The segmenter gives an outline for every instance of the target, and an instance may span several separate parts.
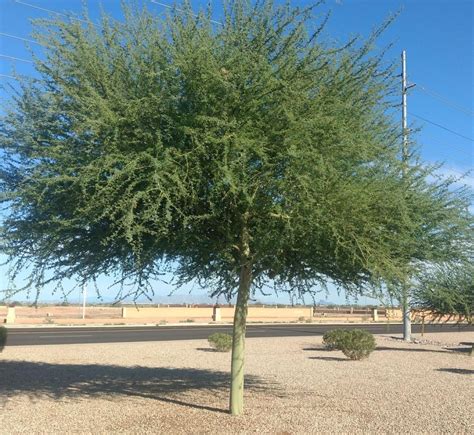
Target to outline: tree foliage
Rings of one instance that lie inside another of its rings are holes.
[[[195,19],[188,5],[164,21],[144,10],[125,9],[125,21],[116,21],[104,15],[101,24],[51,20],[38,22],[37,40],[47,47],[45,60],[35,61],[41,80],[25,81],[10,113],[2,120],[0,141],[5,158],[2,168],[2,195],[11,205],[3,225],[2,248],[20,268],[31,264],[33,282],[39,286],[47,279],[59,280],[77,275],[84,278],[120,272],[120,280],[132,279],[141,285],[160,275],[164,266],[173,265],[180,283],[195,279],[218,292],[233,294],[237,286],[242,253],[240,245],[243,225],[249,228],[254,288],[262,287],[270,278],[278,285],[305,290],[318,281],[332,280],[350,286],[380,275],[397,275],[398,259],[406,248],[398,239],[407,213],[414,213],[419,235],[407,241],[425,258],[427,248],[439,242],[438,228],[449,212],[459,213],[456,200],[443,186],[426,184],[425,174],[417,165],[410,177],[410,198],[406,198],[404,184],[399,176],[397,133],[385,113],[387,96],[391,90],[391,69],[383,69],[381,57],[368,56],[372,40],[358,47],[355,41],[341,48],[328,47],[318,40],[322,27],[309,34],[305,25],[311,11],[273,6],[271,1],[252,7],[244,1],[227,5],[223,26],[214,26],[205,13]],[[433,204],[443,206],[433,223],[424,221]],[[441,232],[448,246],[456,229]]]
[[[428,310],[440,317],[447,316],[455,317],[460,321],[466,321],[471,325],[473,321],[474,307],[474,267],[472,263],[467,264],[445,265],[423,275],[414,293],[414,301],[417,308]]]

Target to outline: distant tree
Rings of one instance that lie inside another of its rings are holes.
[[[417,308],[428,310],[440,317],[448,316],[461,322],[465,321],[469,324],[473,324],[474,308],[474,267],[472,263],[466,264],[444,265],[436,269],[430,273],[426,273],[421,278],[419,284],[414,292],[414,302]]]
[[[454,319],[460,322],[467,322],[467,324],[472,325],[474,316],[474,263],[471,262],[466,264],[444,265],[438,268],[430,273],[426,273],[421,279],[419,285],[414,292],[413,299],[417,308],[429,311],[440,319],[446,316],[451,320]],[[472,344],[470,354],[472,356],[474,349],[474,344]]]
[[[370,51],[383,26],[364,44],[355,39],[339,48],[320,40],[324,23],[313,29],[313,10],[274,5],[271,0],[251,4],[248,0],[225,3],[221,26],[213,23],[210,10],[196,17],[187,2],[167,18],[125,7],[123,22],[104,16],[99,26],[89,21],[41,20],[36,37],[45,47],[45,58],[35,59],[40,80],[21,79],[21,89],[0,124],[1,188],[9,209],[2,223],[1,251],[10,257],[12,281],[21,269],[29,269],[29,288],[76,278],[82,281],[115,274],[120,289],[117,298],[154,294],[150,283],[171,269],[179,286],[194,280],[211,290],[213,295],[237,296],[233,336],[230,413],[239,414],[243,410],[244,345],[248,299],[256,292],[272,286],[274,290],[313,295],[316,286],[330,281],[356,294],[379,282],[401,280],[405,275],[406,246],[418,246],[420,259],[430,258],[432,246],[454,250],[440,211],[436,219],[426,210],[440,210],[441,203],[464,223],[467,198],[449,192],[444,183],[428,183],[431,170],[415,163],[405,177],[401,176],[398,129],[387,112],[396,85],[391,67]]]
[[[418,186],[407,185],[406,196],[406,203],[413,202],[401,212],[402,218],[406,223],[397,229],[400,242],[398,256],[400,263],[400,274],[394,279],[388,280],[378,290],[379,297],[385,293],[390,299],[399,301],[403,311],[408,310],[408,317],[403,312],[404,328],[404,340],[411,340],[410,305],[416,301],[416,293],[420,277],[426,277],[426,270],[442,267],[441,265],[460,263],[464,264],[472,260],[472,253],[474,248],[473,229],[473,218],[468,208],[472,197],[471,191],[467,186],[461,187],[454,187],[452,181],[448,179],[443,183],[430,185],[430,194],[435,201],[421,202],[417,194],[413,195],[412,189]]]

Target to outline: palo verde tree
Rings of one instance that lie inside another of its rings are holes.
[[[414,291],[413,298],[417,308],[430,311],[433,315],[439,319],[447,318],[449,320],[455,319],[459,323],[464,322],[472,326],[474,315],[474,268],[472,260],[467,263],[445,264],[439,265],[435,268],[426,272],[420,277],[418,285]],[[473,354],[474,345],[471,345],[470,355]]]
[[[435,268],[436,269],[427,272],[419,278],[419,283],[414,293],[414,301],[417,307],[431,312],[436,316],[443,317],[454,318],[461,322],[473,323],[474,311],[474,267],[472,262],[465,264],[444,264]]]
[[[74,20],[42,20],[34,37],[45,47],[44,56],[35,60],[40,79],[20,81],[21,86],[0,126],[0,144],[4,158],[1,168],[1,189],[8,211],[2,223],[1,250],[10,257],[12,280],[27,267],[30,288],[70,278],[93,279],[101,275],[116,275],[118,284],[135,284],[130,292],[136,297],[154,292],[150,284],[166,270],[173,270],[177,286],[195,280],[213,294],[236,298],[232,355],[230,412],[239,415],[243,408],[245,326],[249,296],[268,286],[302,295],[329,281],[358,293],[375,282],[400,278],[400,237],[405,209],[435,202],[437,189],[429,187],[423,167],[412,168],[409,176],[401,177],[397,130],[387,113],[394,84],[391,67],[384,64],[383,56],[370,54],[377,32],[363,44],[355,39],[338,48],[321,40],[324,23],[313,29],[315,7],[302,10],[268,0],[255,3],[238,0],[224,4],[221,26],[211,21],[212,10],[195,16],[187,2],[164,19],[142,9],[125,7],[121,22],[104,16],[99,24]],[[437,230],[427,226],[416,242],[437,242]],[[412,201],[406,201],[406,183],[411,180]]]
[[[471,190],[466,186],[458,186],[458,180],[452,179],[446,179],[436,183],[427,184],[426,179],[436,167],[427,167],[422,171],[415,163],[415,169],[407,182],[403,209],[399,211],[403,224],[398,226],[397,231],[399,243],[395,254],[399,261],[399,274],[386,282],[372,294],[380,296],[384,294],[399,300],[403,306],[410,300],[416,303],[420,290],[420,282],[425,282],[428,276],[427,272],[434,269],[447,271],[454,270],[449,264],[468,264],[472,260],[473,240],[473,219],[469,209],[472,197]],[[411,341],[411,321],[404,328],[404,340]],[[420,188],[427,193],[424,199],[420,198],[418,192]],[[404,315],[404,325],[406,320]]]

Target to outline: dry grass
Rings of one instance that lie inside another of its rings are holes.
[[[327,352],[321,348],[321,337],[255,338],[247,339],[247,361],[246,410],[244,416],[232,417],[226,413],[230,354],[209,351],[206,340],[143,343],[97,344],[21,347],[6,348],[0,357],[0,433],[168,433],[247,433],[260,432],[285,434],[302,433],[421,433],[473,433],[474,360],[465,353],[445,349],[440,345],[408,344],[379,335],[378,348],[369,359],[359,362],[347,360],[340,352]],[[473,341],[472,332],[429,334],[425,338],[460,348],[459,343]]]

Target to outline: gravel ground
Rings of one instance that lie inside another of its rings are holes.
[[[0,356],[0,434],[29,433],[164,433],[168,434],[191,433],[249,433],[260,432],[276,434],[335,433],[474,433],[474,359],[459,351],[460,343],[474,341],[472,332],[425,334],[424,343],[408,344],[389,336],[377,336],[378,349],[366,360],[360,362],[347,360],[340,351],[330,352],[321,349],[321,337],[253,338],[247,340],[245,414],[235,418],[227,414],[229,353],[211,352],[205,340],[161,342],[8,347]]]

